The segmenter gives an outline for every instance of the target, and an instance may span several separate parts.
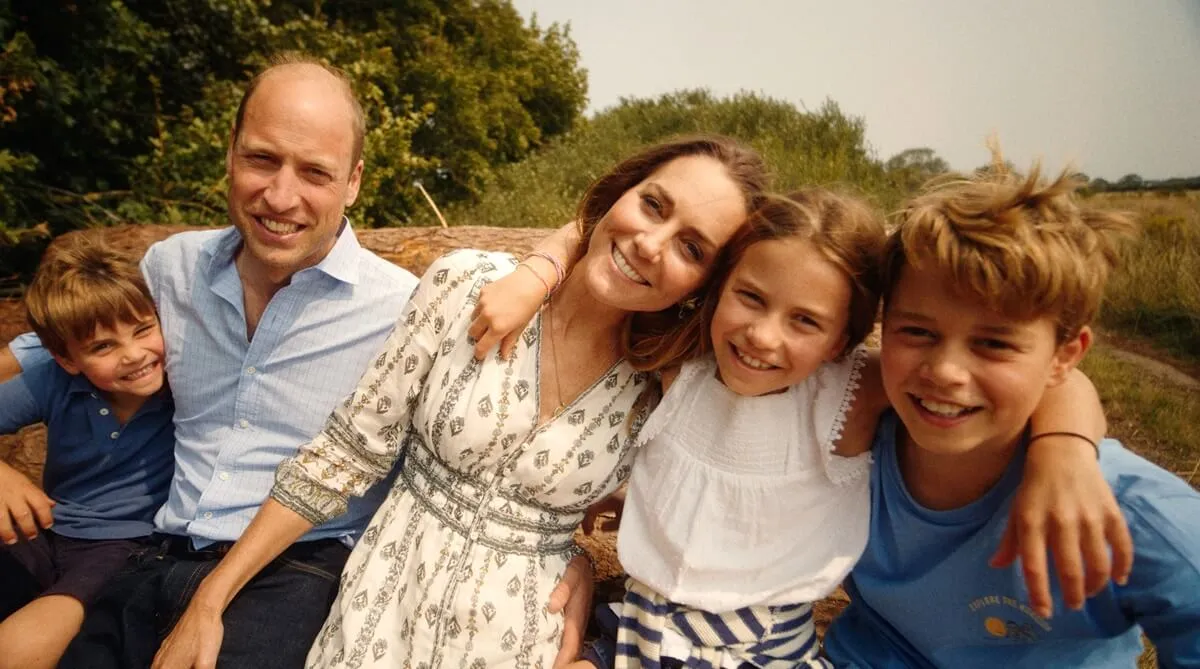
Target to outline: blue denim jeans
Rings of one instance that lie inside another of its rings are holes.
[[[296,543],[253,578],[230,604],[223,617],[224,637],[217,665],[223,669],[301,669],[308,651],[324,621],[336,595],[341,572],[350,550],[334,540]],[[58,667],[97,669],[133,669],[149,667],[160,644],[175,625],[202,580],[215,568],[224,550],[194,551],[168,549],[165,543],[132,555],[125,569],[112,578],[87,615],[81,631],[69,647]]]

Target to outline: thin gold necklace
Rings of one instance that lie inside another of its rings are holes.
[[[554,367],[555,391],[555,397],[557,406],[551,416],[551,420],[558,417],[565,409],[566,405],[562,400],[561,383],[560,378],[559,365],[557,357],[557,348],[553,316],[553,301],[547,303],[546,310],[547,324],[550,331],[549,335],[552,359]]]

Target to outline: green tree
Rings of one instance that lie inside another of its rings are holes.
[[[347,70],[363,100],[370,129],[365,149],[368,172],[355,216],[371,225],[405,223],[420,199],[410,184],[420,178],[441,201],[474,198],[495,166],[518,160],[575,124],[586,102],[586,78],[567,30],[525,22],[505,0],[349,0],[333,3],[311,0],[115,0],[82,3],[0,0],[0,147],[0,230],[26,229],[46,222],[53,231],[119,221],[220,222],[223,209],[223,155],[233,110],[248,77],[263,65],[270,53],[288,49],[309,52]]]
[[[884,164],[885,169],[894,181],[897,187],[905,191],[913,191],[932,178],[950,171],[949,164],[932,149],[925,147],[907,149],[889,158]]]

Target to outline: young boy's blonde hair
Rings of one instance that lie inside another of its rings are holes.
[[[1101,209],[1080,201],[1077,192],[1083,181],[1066,169],[1050,184],[1041,178],[1040,165],[1035,162],[1027,177],[1015,172],[1003,160],[998,148],[992,145],[993,164],[969,177],[955,176],[932,184],[903,208],[883,253],[884,310],[905,266],[942,273],[958,295],[978,301],[1008,317],[1023,321],[1053,315],[1056,319],[1058,344],[1068,341],[1096,317],[1108,276],[1117,264],[1121,242],[1136,236],[1137,225],[1129,214]]]
[[[67,357],[68,342],[82,342],[91,337],[98,326],[113,328],[118,322],[133,322],[156,313],[152,298],[135,257],[77,234],[52,246],[41,263],[25,295],[28,322],[47,350],[56,355]]]

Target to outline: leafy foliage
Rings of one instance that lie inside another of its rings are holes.
[[[586,81],[574,43],[565,29],[527,24],[506,0],[342,0],[109,0],[104,2],[0,0],[0,156],[0,230],[9,240],[20,231],[46,226],[54,233],[78,227],[128,221],[209,223],[223,221],[223,162],[231,119],[246,81],[275,51],[298,50],[318,56],[347,70],[366,109],[369,132],[365,144],[366,182],[354,216],[370,226],[405,221],[421,197],[411,186],[418,178],[438,199],[450,201],[475,197],[495,166],[519,160],[575,123],[586,103]]]
[[[814,112],[807,112],[790,103],[750,93],[718,98],[703,90],[687,90],[664,95],[656,99],[627,99],[580,125],[576,129],[520,163],[500,168],[490,175],[479,199],[450,206],[446,214],[452,223],[498,226],[555,226],[569,220],[580,197],[592,181],[625,156],[646,145],[677,135],[705,132],[724,134],[739,138],[761,151],[774,172],[775,188],[783,190],[811,184],[842,185],[873,197],[882,207],[896,203],[903,192],[881,163],[874,158],[864,138],[865,127],[860,119],[845,116],[834,102],[826,102]],[[419,224],[434,224],[433,214],[421,211],[413,220]]]

